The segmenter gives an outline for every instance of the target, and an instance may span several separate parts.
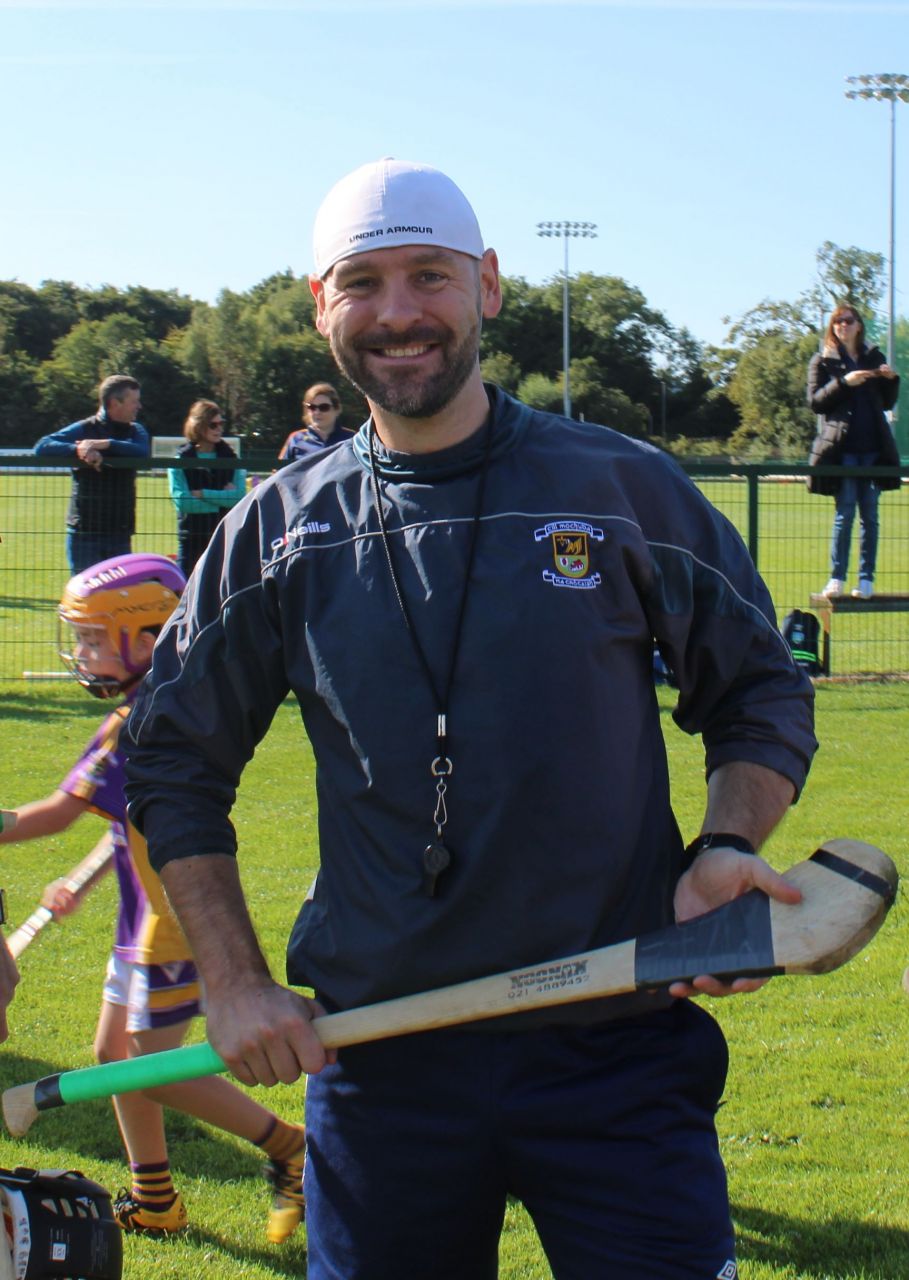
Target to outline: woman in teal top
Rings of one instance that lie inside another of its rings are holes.
[[[218,405],[211,400],[197,400],[191,407],[183,428],[187,442],[179,451],[178,456],[199,461],[198,466],[168,470],[169,489],[178,513],[178,562],[187,579],[195,564],[206,548],[213,532],[226,511],[237,503],[246,491],[246,473],[243,469],[215,468],[207,466],[207,462],[217,458],[237,459],[235,452],[223,439],[224,420]]]

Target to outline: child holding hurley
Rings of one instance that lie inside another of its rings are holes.
[[[7,1038],[8,1032],[6,1010],[13,997],[14,990],[18,982],[18,971],[14,960],[1,933],[0,936],[0,1044]],[[0,840],[4,832],[9,832],[16,823],[16,815],[14,811],[0,810]],[[5,912],[2,891],[0,891],[0,924],[5,923]]]
[[[155,637],[176,606],[185,583],[179,568],[165,556],[128,554],[99,563],[69,580],[58,612],[75,634],[71,654],[62,655],[83,687],[102,699],[125,695],[125,701],[108,716],[73,769],[54,792],[43,799],[1,814],[0,844],[42,837],[64,830],[88,810],[110,819],[120,897],[115,942],[108,966],[94,1048],[98,1061],[116,1060],[175,1047],[182,1042],[191,1018],[200,1012],[199,986],[188,944],[149,865],[144,841],[127,819],[118,739],[137,687],[150,664]],[[123,1230],[163,1235],[187,1227],[186,1208],[172,1181],[164,1131],[162,1103],[255,1143],[269,1158],[263,1171],[275,1190],[266,1233],[273,1244],[288,1238],[303,1218],[304,1127],[286,1123],[221,1076],[115,1097],[113,1104],[130,1163],[133,1186],[115,1202],[115,1214]],[[74,909],[77,900],[60,880],[46,890],[44,904],[59,915]]]

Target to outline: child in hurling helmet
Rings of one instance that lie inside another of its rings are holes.
[[[148,670],[156,636],[176,607],[186,581],[175,563],[164,556],[141,553],[123,555],[100,562],[72,578],[65,588],[58,611],[60,619],[71,629],[72,643],[61,645],[61,657],[82,685],[98,697],[110,698],[129,691]]]

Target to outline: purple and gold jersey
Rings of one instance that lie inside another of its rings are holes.
[[[86,802],[92,811],[110,820],[113,844],[113,859],[119,887],[119,905],[113,951],[127,961],[144,964],[166,964],[191,958],[189,946],[168,904],[158,876],[150,867],[145,840],[128,821],[124,791],[123,758],[118,746],[120,731],[130,710],[128,701],[108,716],[91,740],[79,760],[61,784],[59,789]]]

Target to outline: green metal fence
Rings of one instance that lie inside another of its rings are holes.
[[[0,679],[51,679],[61,675],[56,607],[68,574],[65,547],[65,519],[71,484],[70,468],[25,454],[0,459]],[[833,514],[833,499],[808,495],[804,483],[807,467],[788,464],[731,464],[692,462],[682,464],[706,495],[738,527],[771,592],[780,620],[793,608],[809,609],[809,594],[820,591],[829,576],[829,545]],[[863,611],[835,617],[831,671],[838,676],[909,674],[909,613],[878,613]],[[132,549],[175,555],[177,547],[175,510],[168,491],[166,468],[180,464],[171,459],[152,459],[138,464],[116,459],[105,465],[137,468],[137,528]],[[881,531],[875,592],[909,594],[909,467],[903,467],[901,490],[881,494]],[[273,456],[246,456],[240,462],[251,482],[270,473],[277,464]],[[855,582],[859,531],[855,521],[850,578]],[[868,469],[860,474],[894,474],[880,469]],[[222,461],[212,465],[230,468],[237,464]]]

